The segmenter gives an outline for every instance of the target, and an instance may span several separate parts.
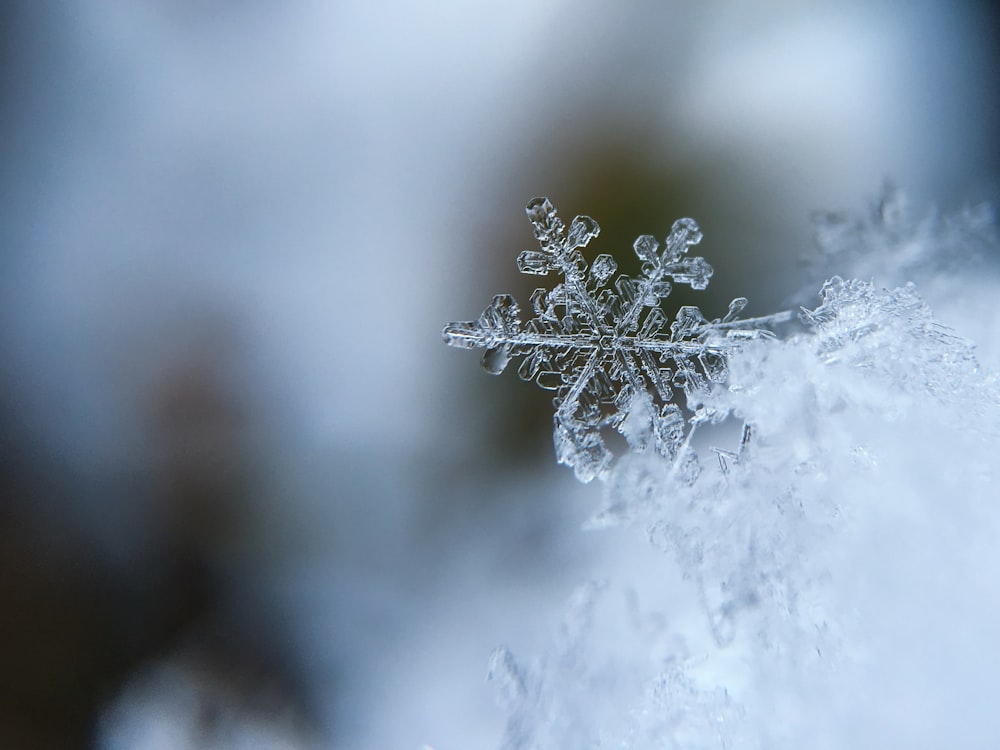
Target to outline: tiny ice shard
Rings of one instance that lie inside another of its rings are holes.
[[[619,276],[609,284],[618,267],[612,255],[599,254],[589,266],[581,252],[600,232],[599,224],[588,216],[577,216],[567,229],[548,198],[534,198],[525,209],[541,249],[523,251],[516,260],[521,273],[540,275],[555,273],[564,278],[551,289],[539,288],[530,297],[535,316],[522,326],[518,306],[510,295],[497,295],[476,321],[448,323],[442,334],[451,347],[486,349],[481,364],[491,374],[500,374],[512,360],[522,357],[519,377],[555,392],[554,439],[558,462],[571,466],[584,483],[606,474],[612,458],[600,431],[611,427],[625,434],[634,450],[651,446],[668,460],[681,459],[690,482],[696,477],[688,450],[682,450],[690,430],[674,397],[675,387],[689,396],[727,378],[727,356],[741,339],[756,337],[759,326],[784,320],[786,316],[741,320],[736,318],[748,302],[743,297],[733,300],[725,317],[708,321],[697,307],[681,306],[671,324],[660,305],[678,283],[705,290],[714,269],[701,257],[688,257],[689,248],[699,243],[703,235],[694,219],[678,219],[662,245],[652,235],[639,236],[632,247],[642,263],[640,277]],[[633,404],[642,404],[642,419],[628,420]]]

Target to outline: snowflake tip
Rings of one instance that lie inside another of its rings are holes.
[[[598,236],[600,232],[600,226],[592,217],[580,215],[574,218],[569,228],[567,245],[569,249],[581,248],[587,246],[591,240]]]

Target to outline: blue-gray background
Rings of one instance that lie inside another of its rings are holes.
[[[0,8],[0,190],[0,746],[17,748],[81,745],[167,747],[219,729],[203,713],[246,727],[246,736],[356,748],[489,747],[502,723],[483,678],[489,648],[502,641],[530,643],[575,584],[600,565],[601,543],[576,531],[599,491],[553,465],[547,398],[508,374],[495,381],[479,371],[474,355],[445,348],[439,334],[445,321],[474,318],[495,292],[512,291],[525,303],[533,282],[517,278],[513,258],[532,243],[522,206],[534,195],[548,195],[565,214],[591,213],[605,229],[597,247],[624,256],[637,233],[665,234],[676,217],[693,215],[707,233],[700,250],[717,269],[703,308],[718,313],[738,293],[751,298],[750,314],[765,314],[799,293],[812,209],[863,209],[888,177],[908,190],[914,203],[952,208],[998,197],[997,19],[991,4],[970,2],[546,2],[469,3],[81,0],[63,3],[7,2]]]

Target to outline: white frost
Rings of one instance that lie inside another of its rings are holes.
[[[606,502],[591,526],[625,525],[637,529],[665,553],[662,570],[622,570],[614,584],[582,588],[548,651],[530,661],[501,650],[508,722],[503,748],[689,748],[996,747],[1000,742],[1000,721],[994,708],[1000,696],[1000,610],[995,603],[1000,561],[996,454],[1000,443],[1000,379],[980,366],[972,343],[937,322],[912,282],[886,289],[873,281],[832,278],[822,287],[820,305],[801,312],[802,329],[781,339],[762,336],[725,349],[725,375],[689,392],[673,451],[632,451],[606,471]],[[989,238],[978,212],[975,227],[938,232],[901,227],[893,236],[912,249],[899,257],[917,279],[941,272],[946,260],[976,250],[960,237]],[[892,269],[871,247],[886,242],[885,228],[844,222],[837,255]],[[637,390],[616,424],[634,447],[647,444],[655,427],[652,390]],[[732,445],[699,440],[699,426],[728,420],[736,425]],[[701,473],[689,469],[694,457],[715,451],[719,462],[700,460]],[[614,592],[644,592],[624,608]],[[662,583],[680,574],[688,588]]]

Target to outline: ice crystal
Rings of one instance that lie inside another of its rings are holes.
[[[505,647],[499,647],[491,654],[488,678],[508,715],[501,750],[554,750],[558,748],[705,748],[728,747],[727,738],[743,724],[742,711],[720,687],[700,685],[694,677],[705,660],[692,654],[688,642],[668,625],[668,619],[641,610],[636,596],[627,600],[624,608],[606,582],[591,581],[578,588],[567,603],[561,625],[555,630],[540,657],[522,660]]]
[[[730,355],[728,387],[710,390],[699,407],[738,416],[752,426],[752,440],[735,436],[729,469],[706,467],[696,483],[684,482],[673,463],[651,453],[625,456],[608,473],[604,507],[591,526],[631,526],[671,558],[665,567],[620,548],[614,581],[601,591],[589,588],[568,607],[568,621],[538,658],[521,658],[499,649],[490,672],[508,714],[503,750],[711,748],[887,747],[898,737],[912,738],[912,704],[923,705],[933,719],[920,727],[944,747],[951,735],[997,737],[990,699],[997,694],[995,633],[1000,613],[992,604],[997,570],[996,452],[1000,439],[1000,380],[978,367],[971,343],[939,324],[912,284],[886,290],[867,281],[831,278],[820,291],[819,305],[802,311],[803,329],[792,336],[749,343]],[[635,610],[623,618],[615,596],[636,590]],[[973,645],[953,633],[983,619]],[[947,702],[957,690],[968,704]]]
[[[612,386],[634,391],[615,425],[633,445],[655,441],[653,412],[663,404],[640,359],[659,342],[690,346],[671,355],[670,370],[695,361],[705,387],[670,386],[686,395],[672,452],[637,451],[621,458],[605,474],[604,504],[589,527],[625,526],[639,532],[670,560],[660,569],[629,539],[609,540],[611,579],[579,590],[549,645],[532,659],[497,648],[489,673],[506,710],[503,750],[714,748],[733,750],[812,747],[997,746],[996,695],[1000,694],[995,633],[1000,629],[994,586],[1000,572],[997,451],[1000,446],[1000,377],[981,361],[965,329],[981,317],[984,331],[998,331],[995,283],[984,260],[995,232],[985,210],[914,226],[885,198],[872,219],[830,219],[826,240],[843,276],[827,274],[817,301],[813,287],[798,330],[743,343],[738,339],[764,324],[730,327],[731,318],[694,327],[694,335],[623,333],[626,343],[596,355],[605,326],[617,332],[620,318],[612,313],[576,335],[591,348],[565,354],[571,390],[578,369],[597,359],[594,368],[622,373]],[[506,346],[504,357],[532,356],[515,317],[502,334],[486,315],[481,321],[448,327],[487,349]],[[700,438],[723,439],[718,469],[706,464],[698,478],[692,433],[699,424],[732,416],[744,424]],[[698,360],[698,345],[719,351],[727,387],[715,387]],[[936,316],[942,290],[959,289],[952,315],[959,328]],[[580,292],[596,306],[611,275],[601,262],[603,281]],[[586,319],[574,297],[561,290],[571,322]],[[630,322],[632,332],[659,309],[659,297]],[[628,379],[629,365],[640,368],[642,391]],[[576,342],[553,322],[548,336]],[[979,339],[995,356],[997,337]],[[985,290],[982,301],[968,293],[977,284]],[[924,294],[929,285],[939,296],[931,303]]]
[[[551,289],[537,288],[530,298],[535,317],[522,325],[516,300],[509,294],[497,295],[476,321],[450,323],[442,331],[449,346],[485,349],[481,365],[492,374],[500,374],[513,359],[521,358],[519,377],[555,392],[554,439],[558,462],[573,467],[578,478],[585,482],[606,474],[613,457],[600,432],[609,427],[622,433],[633,450],[653,449],[662,456],[675,461],[692,477],[697,470],[684,448],[690,421],[674,397],[678,390],[690,398],[727,378],[727,358],[740,341],[765,335],[761,327],[780,320],[782,316],[742,320],[737,317],[747,304],[747,298],[734,298],[725,316],[708,321],[697,306],[681,306],[670,323],[661,305],[676,284],[686,284],[696,290],[705,290],[713,271],[704,258],[688,256],[689,249],[700,242],[703,234],[693,219],[677,220],[662,246],[651,234],[638,237],[632,247],[642,263],[639,278],[616,274],[618,264],[610,254],[600,254],[588,265],[582,251],[601,231],[597,222],[588,216],[576,216],[567,228],[548,198],[534,198],[525,209],[541,249],[522,251],[516,262],[521,273],[540,275],[558,274],[564,279]]]

